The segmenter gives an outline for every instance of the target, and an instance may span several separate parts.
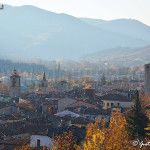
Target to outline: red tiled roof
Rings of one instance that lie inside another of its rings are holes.
[[[94,105],[81,101],[77,101],[79,102],[76,102],[68,106],[69,107],[77,107],[84,106],[88,108],[93,108],[98,109],[98,107]]]
[[[108,94],[104,95],[100,97],[99,96],[99,100],[106,100],[115,101],[128,102],[132,102],[132,99],[128,97],[117,94]]]

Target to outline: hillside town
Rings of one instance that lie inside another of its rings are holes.
[[[109,124],[110,120],[110,116],[112,112],[118,111],[122,114],[124,114],[130,110],[134,104],[133,99],[135,98],[136,90],[150,94],[150,64],[145,64],[145,76],[144,80],[138,79],[132,79],[130,80],[126,78],[118,79],[112,81],[108,84],[106,84],[106,77],[103,75],[100,82],[99,81],[95,81],[87,77],[83,78],[80,84],[73,84],[72,81],[60,80],[52,86],[51,82],[47,78],[44,71],[42,77],[39,81],[37,78],[31,77],[26,78],[26,80],[21,77],[17,69],[13,69],[11,75],[4,79],[2,76],[0,83],[0,150],[10,150],[18,146],[25,144],[29,144],[31,148],[39,148],[42,146],[49,148],[51,148],[53,144],[53,136],[57,135],[61,135],[63,132],[67,132],[71,131],[76,140],[76,142],[80,145],[85,138],[86,134],[86,128],[89,123],[94,123],[97,117],[106,119],[107,123],[105,124]],[[27,86],[28,83],[31,86]]]

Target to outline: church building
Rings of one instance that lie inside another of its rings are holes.
[[[41,82],[41,88],[40,86],[41,90],[42,95],[43,94],[47,94],[48,81],[46,79],[45,71],[43,77],[43,78]]]
[[[11,97],[19,97],[21,93],[20,77],[18,74],[17,70],[15,68],[12,72],[11,76],[10,77],[10,91],[9,92]]]

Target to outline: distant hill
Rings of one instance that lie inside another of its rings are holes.
[[[0,57],[10,59],[21,59],[19,60],[35,58],[48,59],[64,59],[62,58],[71,59],[75,59],[84,55],[88,53],[96,52],[96,51],[110,48],[118,46],[126,47],[139,47],[148,45],[150,42],[146,39],[140,39],[135,36],[130,36],[120,32],[113,32],[109,29],[104,29],[104,27],[95,26],[88,23],[83,20],[74,17],[66,14],[59,14],[40,9],[40,8],[29,6],[11,7],[13,6],[4,5],[4,9],[0,11],[0,21],[1,19],[0,28]],[[105,22],[104,20],[100,22]],[[149,33],[149,29],[147,32]]]
[[[15,62],[10,60],[6,60],[0,59],[0,73],[5,73],[6,77],[7,76],[11,75],[11,73],[14,68],[18,70],[16,71],[19,71],[19,73],[25,72],[36,74],[43,75],[44,71],[45,71],[47,75],[50,71],[51,70],[44,65],[32,63],[31,63]]]
[[[139,20],[127,19],[120,19],[109,21],[107,21],[99,19],[82,18],[79,18],[83,21],[89,24],[100,28],[103,29],[117,33],[118,33],[130,36],[130,37],[137,38],[143,40],[149,41],[150,43],[150,26],[146,25],[141,22],[137,21]]]
[[[90,62],[94,62],[102,64],[116,65],[119,66],[128,66],[143,65],[147,63],[150,63],[150,46],[146,46],[148,47],[135,48],[123,47],[117,47],[109,49],[105,49],[102,51],[97,51],[99,52],[89,54],[82,57],[78,60],[85,60]]]

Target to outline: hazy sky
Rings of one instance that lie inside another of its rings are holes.
[[[27,5],[32,5],[51,11],[59,13],[65,13],[78,17],[85,17],[101,19],[107,20],[111,20],[121,18],[125,18],[136,19],[148,25],[150,25],[150,0],[0,0],[0,3],[14,5],[14,6]]]

